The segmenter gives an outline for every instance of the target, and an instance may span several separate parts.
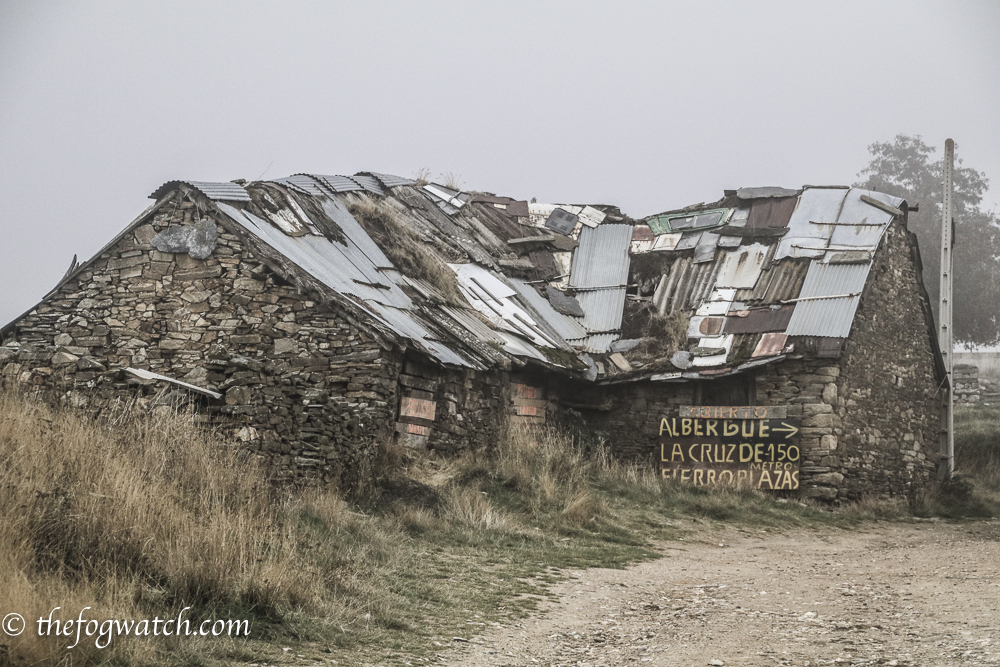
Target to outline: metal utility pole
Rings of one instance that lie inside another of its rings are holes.
[[[939,474],[942,480],[949,479],[954,472],[954,395],[953,372],[953,283],[952,279],[953,263],[952,252],[954,245],[953,192],[954,143],[949,137],[945,144],[942,212],[940,298],[940,333],[939,340],[947,377],[947,387],[942,417]]]

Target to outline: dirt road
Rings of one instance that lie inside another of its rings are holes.
[[[770,533],[732,530],[700,534],[660,545],[667,557],[622,571],[601,569],[573,572],[571,580],[555,587],[560,601],[546,604],[538,615],[510,626],[496,626],[483,636],[463,638],[439,663],[477,667],[568,665],[770,666],[777,665],[1000,665],[1000,521],[970,523],[871,524],[860,530],[825,529],[818,531]]]

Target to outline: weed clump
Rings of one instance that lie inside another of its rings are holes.
[[[436,288],[449,304],[464,305],[465,301],[460,292],[455,274],[427,245],[417,232],[412,229],[388,203],[374,200],[364,195],[354,195],[349,198],[347,205],[349,211],[398,270],[410,278],[425,280]]]

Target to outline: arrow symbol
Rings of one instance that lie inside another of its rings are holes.
[[[790,425],[783,421],[782,424],[785,428],[772,428],[771,430],[775,432],[784,432],[789,434],[788,438],[794,437],[798,433],[799,429],[797,427]]]

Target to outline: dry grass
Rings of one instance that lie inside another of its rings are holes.
[[[677,537],[678,525],[849,526],[866,519],[906,519],[910,508],[897,501],[868,499],[834,513],[825,508],[746,489],[703,490],[660,478],[650,464],[618,461],[599,443],[581,441],[553,428],[512,428],[497,435],[490,448],[447,461],[397,447],[385,447],[377,461],[379,491],[349,501],[325,489],[283,490],[267,485],[259,461],[238,446],[200,430],[186,414],[153,416],[125,404],[107,421],[93,422],[72,411],[51,409],[35,400],[0,390],[0,575],[0,605],[34,620],[61,606],[66,619],[88,605],[90,618],[154,618],[191,606],[190,618],[250,618],[252,642],[115,640],[107,650],[96,650],[91,642],[67,652],[65,641],[25,634],[10,643],[10,662],[29,664],[210,664],[215,662],[276,662],[287,644],[318,659],[337,658],[343,665],[433,653],[433,641],[441,643],[462,632],[471,614],[501,620],[524,613],[538,587],[526,583],[555,567],[620,566],[653,556],[649,540]],[[982,414],[984,458],[959,458],[996,471],[997,415]],[[960,457],[971,457],[974,449],[962,444]]]
[[[372,199],[366,195],[351,195],[348,200],[348,209],[397,269],[408,277],[425,280],[438,289],[448,302],[454,305],[462,305],[466,303],[460,292],[455,274],[444,261],[428,248],[427,244],[393,207],[384,201]]]

